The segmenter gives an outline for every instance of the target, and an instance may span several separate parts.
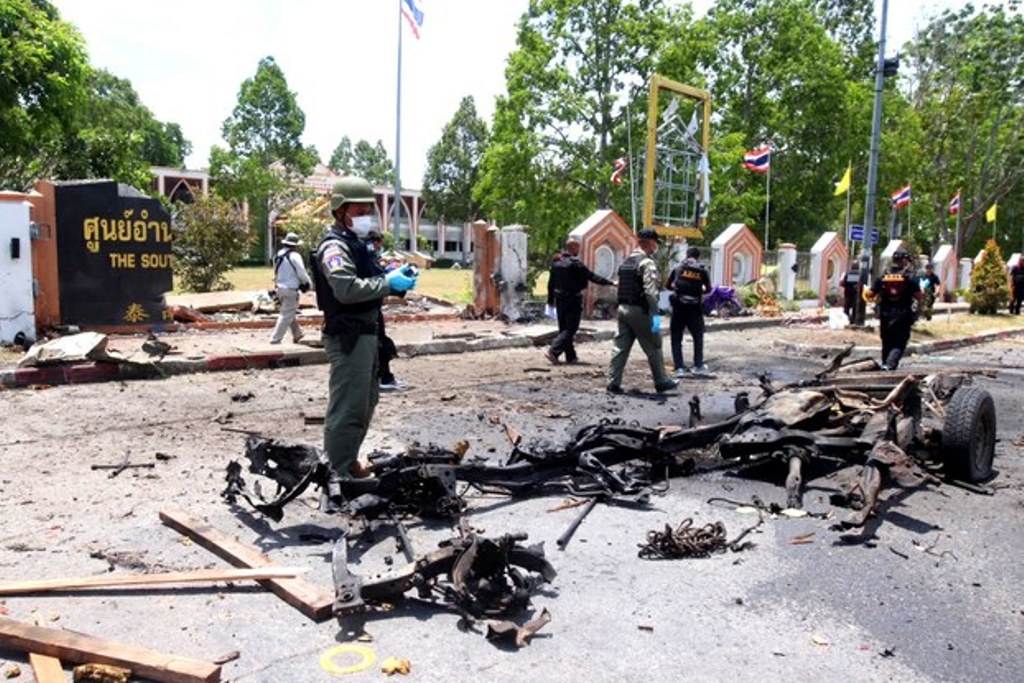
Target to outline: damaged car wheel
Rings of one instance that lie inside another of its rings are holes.
[[[996,435],[996,415],[993,399],[987,391],[978,387],[960,387],[953,395],[947,406],[942,436],[941,454],[947,477],[972,482],[985,480],[991,475]]]

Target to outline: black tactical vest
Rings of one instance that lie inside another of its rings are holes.
[[[375,276],[373,258],[364,245],[355,235],[348,231],[338,232],[332,228],[319,245],[316,252],[317,256],[313,270],[313,276],[315,284],[317,305],[324,313],[323,330],[329,334],[341,334],[346,325],[342,318],[357,313],[364,313],[381,308],[383,299],[375,299],[358,303],[344,304],[338,301],[334,296],[327,278],[323,272],[320,257],[325,243],[329,241],[339,242],[356,267],[356,276],[362,279]]]
[[[674,291],[679,302],[685,304],[700,304],[704,289],[703,282],[703,277],[704,270],[698,265],[691,263],[683,262],[677,269],[673,285]]]
[[[881,276],[881,288],[879,293],[882,312],[910,312],[916,291],[918,287],[916,279],[902,270],[893,270]]]
[[[640,265],[643,256],[631,256],[622,262],[618,271],[618,277],[619,283],[617,293],[617,302],[621,304],[642,306],[646,310],[648,304],[643,281],[643,275]]]

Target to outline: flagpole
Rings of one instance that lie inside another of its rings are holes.
[[[627,121],[626,125],[627,141],[627,146],[629,169],[630,194],[631,210],[631,226],[634,231],[637,231],[636,200],[635,195],[635,187],[633,161],[633,150],[631,140],[631,128],[632,122],[630,105],[627,98],[626,107]]]
[[[907,216],[907,232],[908,236],[911,236],[913,232],[912,217],[912,189],[909,198],[910,200],[907,205],[908,212]]]
[[[961,217],[963,210],[962,188],[958,188],[957,196],[958,200],[955,229],[955,238],[954,249],[958,259],[964,256],[962,252],[960,243],[961,233]]]
[[[847,187],[846,194],[847,198],[846,203],[845,230],[846,242],[848,249],[848,257],[852,257],[852,253],[853,243],[851,239],[850,232],[851,206],[851,194],[850,185],[852,185],[852,176]]]
[[[765,226],[765,252],[769,252],[769,229],[770,207],[770,188],[771,166],[771,157],[769,152],[769,164],[766,176],[766,203]]]
[[[402,82],[402,35],[403,31],[402,0],[397,0],[398,14],[397,73],[396,84],[396,136],[394,182],[393,231],[393,250],[397,253],[399,248],[400,232],[401,200],[400,160],[401,138],[401,104]],[[412,237],[412,226],[410,220],[410,242]],[[410,251],[414,250],[410,246]]]

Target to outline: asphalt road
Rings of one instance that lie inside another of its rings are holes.
[[[636,557],[647,532],[691,518],[698,525],[721,520],[731,538],[757,520],[728,506],[708,504],[711,497],[784,503],[783,472],[772,468],[680,478],[647,509],[598,504],[563,552],[554,543],[576,511],[550,512],[562,498],[471,498],[471,524],[489,535],[525,530],[531,542],[543,541],[559,576],[533,600],[535,609],[548,608],[554,619],[521,651],[499,648],[484,639],[482,625],[461,629],[457,615],[416,605],[357,619],[315,624],[269,593],[246,587],[105,591],[57,596],[9,597],[0,604],[12,618],[31,622],[37,612],[48,624],[207,661],[235,649],[241,656],[223,667],[225,681],[327,681],[338,677],[325,669],[321,657],[362,631],[377,664],[346,678],[378,680],[381,659],[407,657],[413,666],[407,681],[841,680],[848,681],[1024,681],[1024,569],[1024,462],[1014,440],[1021,437],[1024,343],[1009,341],[913,360],[909,367],[994,369],[975,381],[994,395],[999,420],[994,497],[947,486],[890,492],[864,534],[849,536],[833,529],[835,520],[773,518],[753,533],[754,548],[698,560],[648,561]],[[283,564],[309,565],[311,581],[330,587],[330,545],[309,538],[337,534],[335,520],[312,509],[313,499],[294,501],[278,524],[221,502],[226,462],[243,457],[244,429],[280,438],[319,444],[319,428],[303,424],[303,415],[323,414],[326,366],[175,377],[163,381],[59,387],[44,391],[3,392],[4,435],[0,439],[0,578],[12,580],[102,573],[224,566],[222,562],[159,523],[158,510],[177,505],[258,547]],[[685,424],[689,396],[697,393],[710,420],[728,414],[736,391],[756,387],[755,373],[769,371],[781,383],[822,367],[820,358],[786,358],[761,334],[722,333],[709,341],[708,361],[718,372],[717,380],[688,380],[676,396],[609,396],[602,391],[608,344],[583,345],[581,357],[591,365],[548,367],[535,349],[399,360],[394,369],[411,387],[383,397],[368,444],[395,451],[409,444],[470,442],[470,454],[499,459],[509,452],[505,424],[532,439],[566,440],[577,428],[608,416],[646,425]],[[824,476],[807,482],[806,509],[843,515],[828,502],[836,480]],[[454,533],[445,524],[412,522],[409,534],[420,553]],[[129,470],[114,478],[89,466],[125,460],[155,462],[152,470]],[[635,352],[624,385],[650,390],[646,366]],[[0,674],[18,663],[31,681],[23,655],[0,650]],[[368,554],[362,572],[376,571],[388,545]],[[359,656],[339,653],[334,665],[353,664]],[[810,534],[813,542],[793,545],[792,538]]]

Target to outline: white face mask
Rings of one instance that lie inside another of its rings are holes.
[[[379,227],[377,219],[375,215],[371,214],[369,215],[357,216],[352,218],[352,224],[351,229],[359,238],[364,238],[373,230]]]

